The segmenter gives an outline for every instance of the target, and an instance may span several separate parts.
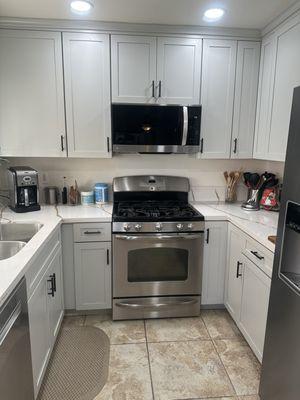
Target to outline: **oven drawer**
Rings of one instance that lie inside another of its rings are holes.
[[[75,223],[74,226],[74,242],[94,242],[107,241],[111,241],[111,223]]]
[[[201,296],[171,296],[169,297],[151,297],[131,298],[113,299],[113,320],[134,319],[161,318],[175,317],[198,316],[200,313]]]
[[[116,234],[113,235],[113,298],[122,297],[126,298],[132,296],[137,297],[156,296],[200,295],[202,282],[203,250],[203,233],[183,233],[179,234],[142,234],[138,235]]]

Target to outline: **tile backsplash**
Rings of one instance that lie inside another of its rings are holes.
[[[9,158],[9,165],[28,165],[38,170],[41,190],[46,186],[54,185],[62,188],[65,176],[66,185],[72,185],[76,178],[80,190],[87,190],[93,187],[96,182],[105,182],[111,185],[113,178],[117,176],[154,174],[184,176],[190,178],[191,188],[190,198],[199,201],[216,201],[225,199],[225,181],[223,175],[224,170],[236,170],[241,169],[261,173],[267,170],[278,174],[282,179],[284,163],[255,160],[201,160],[189,155],[119,155],[109,159],[41,158]],[[0,174],[0,190],[6,189],[5,170],[6,166],[2,164]],[[238,200],[245,200],[247,192],[245,186],[241,183],[238,188]]]

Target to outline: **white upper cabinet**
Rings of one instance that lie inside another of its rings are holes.
[[[63,33],[64,74],[65,84],[66,117],[68,140],[68,157],[110,157],[110,134],[111,130],[110,111],[110,61],[109,36],[102,34],[72,33]]]
[[[284,161],[285,157],[289,127],[293,92],[294,88],[300,85],[300,54],[299,50],[300,26],[300,16],[295,16],[277,28],[273,34],[263,39],[262,46],[262,58],[260,74],[260,81],[258,99],[256,128],[254,150],[254,157],[262,159],[278,161]]]
[[[201,59],[202,51],[202,40],[200,39],[160,37],[157,43],[157,90],[156,94],[160,102],[170,104],[199,104],[200,98]]]
[[[201,93],[202,114],[201,133],[202,141],[201,146],[202,158],[230,158],[233,107],[234,99],[235,74],[237,42],[232,40],[219,40],[203,39],[203,46],[202,82]]]
[[[271,116],[271,123],[270,136],[268,146],[268,159],[281,161],[285,161],[285,157],[289,127],[293,93],[294,88],[300,85],[300,22],[298,17],[297,21],[293,20],[278,31],[277,44],[277,53],[275,69],[275,73],[273,97]]]
[[[66,156],[64,106],[61,34],[57,32],[29,31],[15,30],[0,30],[0,154],[6,156],[23,156],[56,157]]]
[[[257,95],[260,55],[260,42],[238,41],[237,57],[236,78],[235,86],[234,107],[232,133],[231,158],[239,158],[243,159],[248,158],[252,158],[254,135]]]
[[[156,73],[156,38],[152,37],[119,35],[111,35],[111,42],[112,78],[112,102],[146,103],[153,101],[155,97]]]
[[[257,104],[256,127],[254,147],[253,154],[254,158],[265,158],[267,151],[269,134],[270,130],[270,119],[272,100],[275,63],[276,51],[276,44],[275,37],[272,36],[262,41],[261,52],[261,63],[259,81],[258,100]]]

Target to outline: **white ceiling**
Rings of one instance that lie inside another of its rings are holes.
[[[295,3],[295,0],[183,0],[95,0],[95,6],[89,15],[81,16],[74,15],[70,10],[70,0],[0,0],[0,16],[13,17],[66,19],[78,19],[104,21],[110,21],[144,23],[171,24],[233,27],[240,28],[253,28],[260,29],[264,27],[276,17],[290,6]],[[210,24],[202,20],[203,11],[214,6],[220,6],[226,10],[226,15],[221,21]]]

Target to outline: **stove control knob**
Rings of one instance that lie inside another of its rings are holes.
[[[191,230],[193,229],[193,224],[191,223],[190,222],[187,226],[188,229]]]
[[[162,224],[161,223],[157,223],[155,226],[155,230],[157,231],[161,231],[162,229]]]
[[[131,225],[129,224],[124,224],[123,228],[125,232],[126,230],[126,232],[130,231],[131,227]]]
[[[140,224],[136,224],[134,228],[135,228],[136,231],[140,231],[142,227],[142,225]]]
[[[178,226],[176,226],[178,230],[182,230],[184,227],[184,225],[180,223],[178,224],[176,225]]]

